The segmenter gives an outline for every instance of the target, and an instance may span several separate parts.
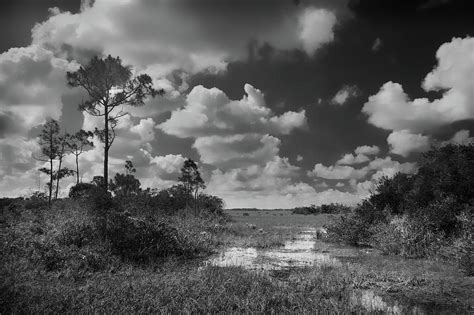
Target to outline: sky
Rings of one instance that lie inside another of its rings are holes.
[[[57,119],[64,130],[72,134],[80,129],[95,130],[103,121],[78,110],[78,104],[88,96],[83,90],[66,86],[66,72],[76,70],[95,56],[118,56],[138,74],[145,73],[152,77],[154,86],[165,91],[164,96],[147,99],[143,107],[125,107],[126,113],[117,127],[117,136],[110,151],[109,178],[124,170],[125,160],[132,160],[143,187],[163,189],[176,184],[184,159],[191,158],[197,162],[210,194],[223,198],[227,207],[285,208],[335,202],[355,205],[370,193],[378,179],[400,172],[408,174],[416,172],[421,154],[432,147],[450,143],[466,143],[474,141],[474,37],[474,4],[468,0],[252,0],[97,0],[93,1],[53,0],[3,0],[0,6],[0,196],[25,196],[43,188],[48,179],[37,170],[44,164],[33,158],[41,152],[36,138],[47,118]],[[99,140],[93,139],[97,146],[80,156],[81,179],[86,182],[102,172],[103,148]],[[75,181],[73,177],[63,181],[61,194],[65,196]],[[65,165],[74,168],[74,156],[65,158]]]

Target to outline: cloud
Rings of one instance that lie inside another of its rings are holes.
[[[470,137],[470,131],[468,130],[460,130],[454,134],[452,138],[446,141],[441,142],[441,145],[452,144],[457,144],[466,145],[472,143],[474,143],[474,137]]]
[[[244,165],[257,163],[258,164],[266,163],[278,154],[281,141],[277,138],[267,134],[263,135],[257,134],[239,134],[230,136],[209,136],[197,138],[193,145],[197,150],[200,155],[202,162],[218,166],[233,164]]]
[[[0,139],[0,160],[2,161],[0,164],[0,182],[7,175],[15,175],[26,171],[39,165],[37,161],[32,157],[35,155],[39,158],[40,148],[35,139],[28,139],[18,136],[11,137]]]
[[[379,147],[374,145],[372,146],[363,145],[365,146],[360,146],[355,149],[354,151],[355,155],[351,153],[349,153],[345,154],[342,158],[337,161],[336,164],[346,165],[359,164],[367,162],[370,160],[369,155],[375,155],[379,153],[380,151]]]
[[[193,88],[186,98],[186,104],[184,108],[173,111],[171,117],[166,121],[158,126],[161,129],[168,134],[184,138],[191,137],[199,137],[219,134],[220,135],[255,132],[259,132],[281,134],[289,134],[293,129],[305,127],[306,123],[305,111],[295,112],[290,111],[278,116],[273,115],[271,111],[266,105],[264,100],[264,96],[260,91],[249,84],[245,84],[244,89],[246,93],[241,100],[236,101],[230,100],[224,92],[216,88],[208,89],[202,86],[197,86]]]
[[[364,145],[356,148],[354,151],[357,155],[361,154],[368,155],[376,155],[380,152],[380,148],[378,146],[374,145],[370,146]]]
[[[355,85],[349,86],[351,85],[345,85],[337,92],[333,98],[332,97],[331,103],[335,105],[342,105],[346,103],[350,98],[354,98],[359,96],[360,92],[359,88]]]
[[[69,59],[75,59],[82,62],[94,54],[111,54],[121,56],[126,63],[131,63],[141,71],[151,65],[164,70],[160,76],[170,74],[173,70],[181,69],[189,73],[195,73],[203,71],[217,72],[225,70],[229,62],[246,58],[248,53],[248,43],[252,41],[261,46],[266,43],[279,50],[287,50],[299,48],[302,40],[304,48],[312,52],[320,45],[333,39],[332,27],[336,19],[333,13],[324,9],[307,8],[301,13],[298,7],[279,1],[269,6],[266,2],[244,2],[236,6],[229,3],[221,6],[222,1],[208,1],[204,2],[186,1],[126,1],[96,0],[82,6],[81,11],[76,14],[51,10],[51,15],[46,21],[37,24],[32,31],[33,42],[53,51],[56,56]]]
[[[390,177],[394,175],[398,172],[409,174],[416,172],[417,168],[417,164],[408,162],[402,163],[395,161],[390,157],[380,158],[376,157],[365,166],[360,168],[356,168],[351,166],[337,164],[335,165],[326,166],[320,163],[316,164],[312,170],[307,172],[307,176],[315,178],[322,178],[332,180],[350,180],[351,186],[356,194],[361,196],[369,193],[368,187],[370,182],[378,179],[384,176]],[[357,181],[362,179],[371,175],[371,180],[367,180],[367,183],[358,185]]]
[[[347,154],[345,154],[341,159],[336,162],[336,164],[343,164],[347,165],[358,164],[366,162],[370,160],[366,155],[362,154],[352,155],[354,154],[349,153]]]
[[[436,54],[439,63],[425,78],[422,86],[427,91],[443,91],[442,97],[431,101],[426,98],[419,98],[411,100],[399,83],[388,82],[383,85],[377,94],[369,97],[368,101],[364,105],[362,111],[368,115],[368,122],[380,128],[396,131],[407,130],[412,133],[430,132],[444,125],[461,120],[474,118],[474,81],[472,77],[474,70],[474,58],[471,57],[474,50],[474,38],[467,37],[463,39],[455,38],[450,42],[441,45]]]
[[[413,134],[406,130],[402,130],[400,131],[393,131],[387,138],[387,142],[390,148],[390,152],[396,154],[406,157],[411,153],[416,152],[423,152],[429,149],[430,147],[431,140],[429,136],[425,136],[421,134]]]
[[[130,131],[136,133],[140,136],[142,141],[147,142],[154,140],[154,131],[155,123],[153,119],[152,118],[149,118],[145,119],[141,119],[139,123],[140,124],[135,125],[130,128]]]
[[[54,56],[51,52],[36,45],[23,48],[12,48],[0,55],[0,114],[14,120],[13,124],[16,130],[24,135],[32,128],[45,122],[47,117],[59,119],[62,112],[62,96],[72,92],[66,87],[65,72],[77,69],[78,64],[74,62],[68,62]]]
[[[314,54],[321,46],[334,40],[334,34],[333,29],[337,21],[336,17],[333,12],[323,9],[311,8],[310,6],[303,11],[299,18],[299,23],[300,31],[298,35],[304,49],[308,55]]]
[[[325,166],[319,163],[314,166],[313,170],[308,172],[308,176],[312,177],[316,177],[328,179],[335,179],[339,180],[344,179],[360,179],[366,176],[369,170],[365,167],[360,169],[355,169],[354,167],[342,165],[329,166]]]
[[[417,164],[409,162],[401,163],[397,161],[392,160],[391,157],[386,157],[384,158],[377,158],[369,163],[368,168],[373,171],[377,171],[372,175],[372,180],[376,180],[384,176],[390,177],[394,176],[398,172],[406,174],[411,174],[416,172],[417,168]]]
[[[305,111],[296,112],[288,111],[277,117],[266,105],[263,93],[249,84],[244,85],[245,94],[241,100],[230,100],[223,91],[216,88],[207,89],[202,86],[195,86],[188,95],[184,106],[180,109],[173,111],[170,118],[157,127],[168,134],[183,138],[195,138],[193,146],[199,153],[202,162],[227,169],[234,167],[241,167],[256,163],[262,165],[266,163],[279,153],[280,140],[272,135],[288,134],[295,129],[306,127]]]
[[[290,164],[287,158],[276,157],[262,166],[256,165],[224,171],[218,169],[213,171],[211,177],[208,187],[209,190],[225,199],[227,207],[290,208],[312,204],[320,204],[334,202],[341,202],[349,204],[355,204],[360,200],[360,196],[332,189],[327,189],[321,192],[317,192],[311,185],[298,180],[299,167],[294,166]]]

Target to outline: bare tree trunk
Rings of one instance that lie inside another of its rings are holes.
[[[104,190],[107,191],[108,189],[108,161],[109,141],[109,133],[108,110],[108,106],[105,106],[105,115],[104,113],[105,121],[105,128],[104,143],[105,141],[104,150],[104,176],[103,174],[104,180]]]
[[[58,156],[59,158],[59,163],[57,172],[56,185],[55,200],[59,199],[58,198],[59,187],[59,183],[61,175],[62,160],[63,160],[65,149],[66,140],[64,139],[62,139],[61,148]]]
[[[199,188],[197,187],[194,193],[194,201],[195,213],[197,216],[198,212],[198,200],[197,198],[198,194],[198,190]]]
[[[75,156],[76,160],[76,177],[77,181],[76,184],[79,184],[79,171],[78,156],[80,155],[76,154]]]
[[[62,164],[62,156],[60,156],[59,159],[59,163],[57,172],[56,177],[56,183],[55,200],[59,199],[58,198],[59,186],[60,177],[60,173]]]
[[[50,208],[51,206],[52,193],[53,181],[53,160],[54,159],[50,158],[50,175],[49,188],[48,205]]]

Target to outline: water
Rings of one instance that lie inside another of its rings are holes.
[[[314,237],[316,229],[310,229],[304,231],[293,240],[287,241],[283,247],[275,249],[270,249],[262,250],[250,247],[250,248],[233,247],[229,248],[208,260],[207,264],[218,266],[241,266],[247,269],[254,270],[278,270],[290,268],[320,265],[335,265],[340,266],[341,262],[330,255],[331,254],[317,252],[313,250],[315,242]]]
[[[320,242],[315,239],[316,229],[303,230],[294,240],[287,241],[283,247],[274,249],[263,249],[235,247],[228,248],[206,261],[204,265],[224,266],[240,266],[249,270],[274,271],[310,266],[342,266],[342,262],[336,257],[357,257],[363,255],[372,255],[377,254],[370,250],[364,249],[333,247],[332,245]],[[408,303],[404,303],[388,296],[383,297],[377,294],[372,290],[355,290],[351,295],[351,304],[355,306],[359,306],[369,312],[380,312],[392,314],[425,314],[430,313],[429,309],[423,305],[413,305]]]

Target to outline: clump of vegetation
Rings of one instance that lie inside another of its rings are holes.
[[[400,255],[404,257],[429,257],[446,258],[450,256],[458,261],[462,268],[472,275],[472,263],[468,263],[472,250],[472,217],[474,205],[474,145],[448,145],[434,149],[424,154],[418,171],[415,175],[397,174],[392,178],[385,177],[381,179],[372,195],[361,203],[352,213],[338,218],[327,228],[331,239],[354,245],[372,245],[386,254]]]
[[[325,204],[318,206],[314,205],[302,207],[297,207],[292,210],[292,213],[296,214],[300,214],[307,215],[311,214],[315,215],[320,214],[334,214],[347,213],[351,211],[351,207],[341,204],[336,203],[333,203],[329,204]]]

